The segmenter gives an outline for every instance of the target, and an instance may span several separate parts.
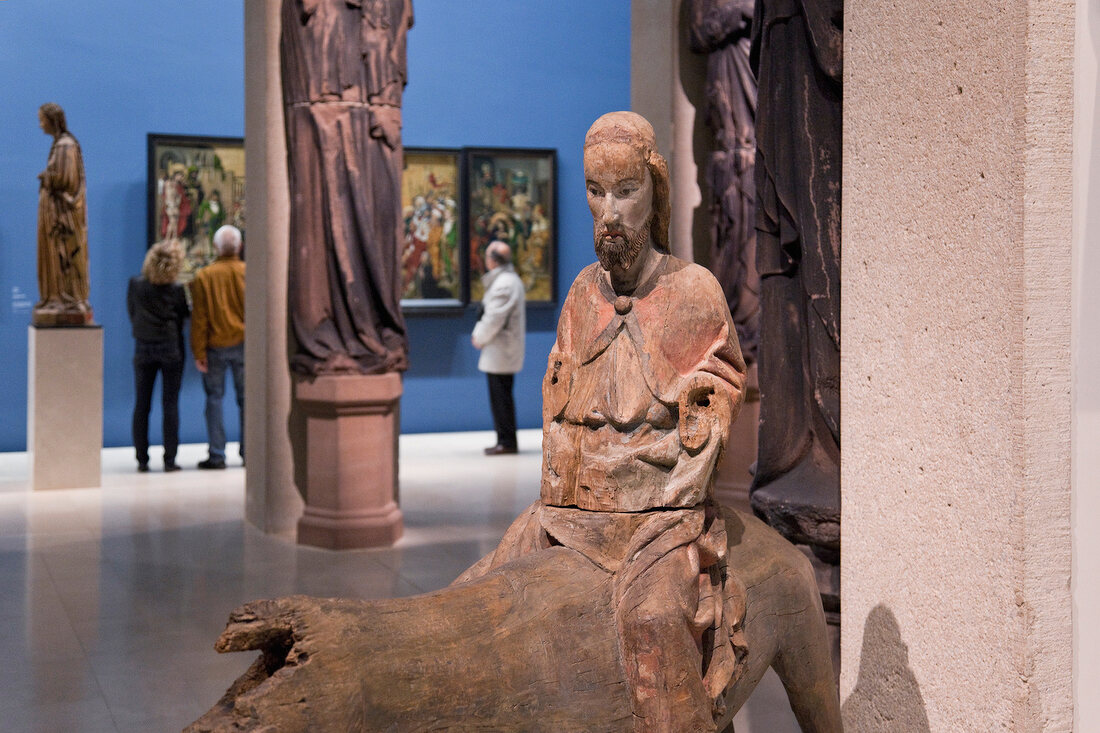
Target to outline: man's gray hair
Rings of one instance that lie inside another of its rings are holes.
[[[512,259],[511,249],[508,244],[499,240],[494,240],[488,246],[486,251],[488,256],[492,258],[497,263],[501,265],[505,265],[510,263]]]
[[[217,230],[213,237],[213,241],[219,256],[237,255],[240,251],[242,239],[241,232],[237,227],[230,225],[224,225]]]

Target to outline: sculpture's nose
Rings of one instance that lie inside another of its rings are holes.
[[[618,203],[615,197],[609,193],[604,197],[604,201],[602,221],[605,226],[618,226],[621,222],[621,211]]]

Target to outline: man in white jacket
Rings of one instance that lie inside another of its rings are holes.
[[[497,444],[484,450],[486,455],[517,454],[515,406],[513,396],[514,375],[522,369],[525,345],[525,287],[513,268],[511,250],[507,244],[496,240],[487,247],[486,256],[488,271],[482,278],[485,290],[482,302],[482,313],[473,331],[471,339],[473,346],[481,350],[478,366],[479,370],[487,374],[491,409],[497,434]]]

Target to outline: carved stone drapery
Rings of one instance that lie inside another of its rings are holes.
[[[688,0],[689,33],[693,52],[707,55],[705,95],[707,124],[713,134],[714,149],[710,151],[706,169],[706,179],[710,189],[711,235],[709,245],[709,267],[721,285],[731,312],[746,363],[752,365],[756,359],[760,323],[759,278],[756,268],[756,255],[754,175],[756,142],[755,121],[757,102],[757,83],[749,63],[750,31],[753,9],[753,0]]]
[[[411,0],[283,0],[281,51],[291,210],[289,312],[297,352],[290,358],[293,371],[309,376],[324,374],[378,374],[407,368],[406,328],[400,308],[400,183],[402,170],[401,99],[406,80],[405,36],[413,21]]]

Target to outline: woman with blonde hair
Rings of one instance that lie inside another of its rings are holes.
[[[132,326],[132,334],[136,342],[134,360],[136,398],[132,424],[132,432],[139,472],[146,472],[149,468],[149,449],[148,428],[153,388],[157,372],[162,373],[162,410],[163,416],[164,470],[168,472],[180,470],[175,461],[178,445],[179,421],[178,400],[184,365],[183,323],[190,314],[183,287],[176,282],[182,263],[182,249],[174,239],[157,243],[147,251],[140,276],[130,279],[127,296],[127,308]]]

